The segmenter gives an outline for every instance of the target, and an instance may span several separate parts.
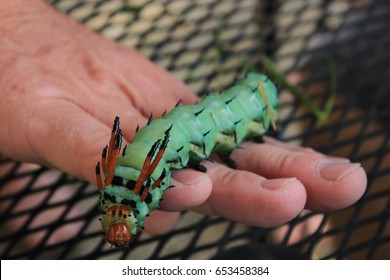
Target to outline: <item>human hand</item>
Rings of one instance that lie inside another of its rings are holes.
[[[0,21],[0,132],[0,152],[12,158],[55,167],[94,184],[94,168],[110,136],[112,121],[116,115],[121,116],[121,125],[125,139],[131,143],[137,124],[144,126],[151,111],[155,117],[172,108],[180,98],[184,104],[194,103],[198,98],[176,78],[147,60],[135,50],[126,49],[97,35],[54,11],[41,2],[37,1],[18,10],[19,16],[11,16],[11,10]],[[363,194],[366,184],[366,176],[360,165],[350,164],[344,159],[329,158],[309,149],[294,147],[266,138],[266,144],[243,143],[244,149],[235,150],[232,156],[240,170],[233,170],[219,163],[203,163],[209,169],[206,174],[188,170],[174,172],[173,183],[177,187],[166,191],[165,199],[161,204],[163,211],[154,211],[144,227],[151,233],[162,233],[173,227],[178,218],[178,211],[192,209],[208,214],[215,214],[253,226],[272,227],[289,221],[301,212],[304,207],[319,211],[332,211],[352,205]]]

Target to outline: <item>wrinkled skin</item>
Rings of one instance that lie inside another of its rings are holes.
[[[132,141],[137,124],[144,125],[151,111],[155,117],[173,107],[180,98],[184,104],[193,103],[198,99],[183,83],[165,70],[155,65],[135,50],[127,49],[96,34],[58,13],[41,1],[35,0],[20,0],[12,1],[0,0],[0,153],[17,160],[32,162],[57,168],[95,184],[94,168],[103,148],[109,140],[112,121],[116,115],[121,116],[121,125],[126,142]],[[328,157],[309,149],[295,147],[266,138],[266,144],[243,143],[244,149],[235,150],[232,156],[238,165],[238,170],[233,170],[219,163],[203,163],[209,169],[206,174],[190,170],[175,171],[172,184],[176,186],[166,192],[161,211],[154,211],[145,224],[146,231],[157,234],[170,230],[176,222],[180,211],[191,209],[210,215],[218,215],[253,226],[272,227],[285,223],[295,217],[305,208],[320,211],[331,211],[349,206],[361,198],[366,186],[366,174],[359,164],[351,164],[348,160]]]

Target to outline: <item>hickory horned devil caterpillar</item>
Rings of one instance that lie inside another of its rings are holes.
[[[103,149],[101,161],[96,166],[97,185],[100,191],[100,204],[102,215],[101,223],[105,238],[113,247],[126,248],[136,235],[138,230],[143,228],[145,220],[152,211],[159,208],[159,203],[165,191],[170,187],[171,171],[190,167],[206,173],[206,168],[198,163],[205,159],[209,159],[210,153],[215,152],[229,165],[234,167],[235,163],[228,155],[245,139],[254,139],[261,142],[263,134],[270,130],[275,130],[276,126],[278,102],[277,89],[267,76],[252,72],[247,75],[221,94],[211,93],[195,105],[177,106],[169,113],[154,121],[150,118],[146,126],[138,130],[132,143],[125,146],[121,154],[122,138],[122,133],[119,127],[119,117],[115,118],[110,140],[108,145]]]

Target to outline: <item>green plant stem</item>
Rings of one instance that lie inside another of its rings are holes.
[[[310,113],[311,113],[315,116],[317,125],[322,125],[326,121],[329,116],[331,112],[333,107],[336,90],[336,69],[334,61],[330,56],[327,57],[327,61],[329,69],[330,82],[329,89],[329,96],[327,100],[323,110],[316,104],[302,91],[296,86],[292,84],[288,81],[286,77],[268,57],[262,55],[261,60],[263,64],[266,71],[274,78],[284,87],[290,91],[299,101],[303,103]]]
[[[324,107],[323,114],[325,115],[325,119],[324,121],[328,118],[333,108],[334,104],[335,97],[337,89],[337,74],[336,65],[334,61],[334,60],[330,54],[328,54],[327,57],[327,63],[329,71],[329,96],[326,102]]]

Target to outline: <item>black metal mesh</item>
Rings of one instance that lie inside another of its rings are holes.
[[[243,253],[244,258],[287,258],[386,259],[390,257],[390,151],[389,138],[390,98],[388,94],[390,87],[390,32],[390,2],[377,0],[334,1],[326,0],[255,1],[189,0],[156,1],[94,0],[52,0],[52,4],[58,9],[103,35],[130,47],[136,47],[157,63],[169,69],[200,94],[210,87],[226,87],[251,62],[258,65],[259,56],[264,53],[271,57],[282,70],[298,78],[301,87],[320,105],[326,101],[329,76],[326,58],[331,56],[337,65],[338,91],[333,112],[325,126],[315,127],[313,117],[288,92],[281,93],[281,139],[286,142],[308,146],[330,155],[347,157],[362,164],[368,175],[368,190],[360,201],[348,209],[325,215],[306,211],[287,225],[274,229],[252,228],[217,217],[208,217],[192,212],[186,212],[174,230],[163,236],[155,237],[143,234],[126,250],[111,249],[102,239],[97,206],[98,193],[96,188],[58,171],[4,159],[0,161],[0,230],[0,248],[2,259],[196,259],[208,259],[219,253],[218,258],[229,258],[229,248],[240,246],[232,252],[235,259]],[[303,229],[310,218],[315,226],[304,240],[296,241],[293,236]],[[256,254],[252,251],[247,248],[257,248]]]

